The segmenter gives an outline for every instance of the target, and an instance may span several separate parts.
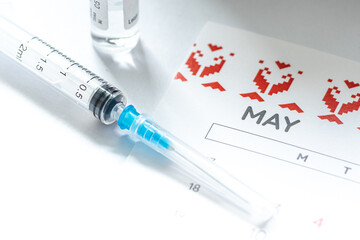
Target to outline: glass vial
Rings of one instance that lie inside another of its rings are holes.
[[[91,34],[93,41],[95,47],[105,51],[128,52],[135,47],[139,39],[138,21],[139,19],[139,4],[138,0],[90,0],[90,10],[91,30]]]

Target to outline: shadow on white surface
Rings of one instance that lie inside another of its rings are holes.
[[[109,70],[112,77],[116,82],[115,84],[122,87],[122,91],[125,93],[129,100],[129,103],[139,107],[138,111],[143,112],[144,109],[148,115],[152,113],[161,99],[166,89],[170,83],[170,80],[167,75],[168,71],[162,68],[160,63],[157,63],[157,56],[140,40],[136,47],[129,53],[122,54],[120,53],[111,54],[105,53],[98,49],[95,49],[97,53]]]

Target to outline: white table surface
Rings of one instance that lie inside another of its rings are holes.
[[[89,113],[38,80],[30,73],[0,53],[0,239],[118,239],[120,228],[116,225],[117,207],[121,198],[117,182],[119,174],[124,170],[121,166],[134,144],[114,126],[103,126]],[[173,78],[178,67],[182,64],[201,29],[208,20],[244,29],[291,42],[354,60],[360,62],[360,2],[356,0],[324,0],[320,1],[270,0],[255,1],[251,0],[140,0],[140,19],[141,41],[131,54],[126,56],[103,56],[93,49],[89,33],[88,1],[64,0],[60,1],[38,0],[0,0],[0,10],[25,29],[40,37],[124,91],[131,102],[142,112],[151,113],[156,107]]]

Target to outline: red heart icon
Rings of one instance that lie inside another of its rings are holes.
[[[213,50],[213,52],[221,49],[222,49],[222,46],[218,46],[214,44],[214,45],[210,43],[208,45],[212,52]]]
[[[283,69],[292,66],[290,64],[286,64],[283,62],[278,61],[274,62],[276,63],[279,69]]]

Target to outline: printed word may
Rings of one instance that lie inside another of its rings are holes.
[[[276,130],[280,130],[280,125],[285,125],[284,131],[287,132],[294,126],[301,122],[299,121],[301,120],[290,121],[289,117],[287,116],[284,117],[284,124],[280,124],[280,118],[279,114],[275,114],[269,117],[270,118],[265,118],[266,112],[267,114],[266,110],[263,110],[255,114],[251,106],[248,106],[244,113],[241,120],[245,120],[249,115],[251,117],[249,118],[257,119],[255,123],[260,124],[263,126],[269,125],[274,126]]]

